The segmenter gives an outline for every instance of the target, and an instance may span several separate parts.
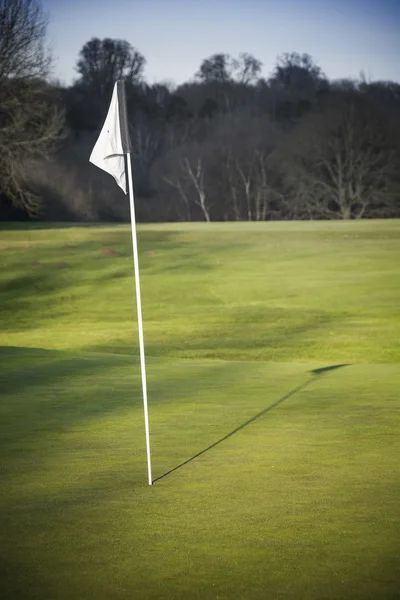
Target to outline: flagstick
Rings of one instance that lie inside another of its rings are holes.
[[[132,236],[133,253],[136,294],[138,321],[140,356],[141,370],[143,397],[146,438],[147,459],[148,471],[148,484],[152,485],[151,457],[150,452],[150,439],[148,414],[147,395],[144,343],[142,316],[139,269],[135,214],[134,201],[134,196],[132,176],[131,153],[127,153],[128,178],[129,186],[130,208]]]

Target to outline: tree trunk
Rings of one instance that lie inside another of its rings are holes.
[[[210,218],[205,202],[205,195],[204,191],[199,191],[199,197],[200,205],[204,215],[207,222],[210,222]]]

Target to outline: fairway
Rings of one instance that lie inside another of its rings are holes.
[[[400,536],[399,519],[400,273],[400,221],[376,221],[142,225],[138,230],[154,485],[147,486],[145,448],[130,230],[128,226],[10,226],[0,231],[0,444],[2,461],[0,589],[5,599],[216,599],[393,600],[398,597]]]

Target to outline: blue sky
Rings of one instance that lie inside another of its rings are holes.
[[[400,82],[400,0],[43,0],[44,9],[49,15],[48,37],[57,60],[54,74],[67,85],[77,76],[74,68],[81,48],[92,37],[125,39],[139,50],[147,60],[145,75],[149,83],[168,80],[178,84],[193,77],[203,59],[217,52],[225,52],[237,56],[241,51],[253,53],[263,64],[263,75],[268,77],[274,66],[278,54],[292,51],[309,53],[330,78],[359,77],[362,70],[368,79],[390,79]]]

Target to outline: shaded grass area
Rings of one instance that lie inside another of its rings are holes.
[[[400,372],[399,365],[365,365],[287,364],[150,358],[148,367],[154,477],[159,480],[151,487],[147,486],[142,412],[138,365],[128,356],[4,348],[0,350],[2,396],[0,422],[1,453],[3,457],[0,521],[1,587],[5,598],[267,598],[395,598],[398,587],[398,395]]]
[[[139,227],[139,239],[143,306],[147,352],[153,356],[278,361],[399,362],[400,358],[400,280],[398,268],[400,257],[400,221],[365,221],[345,223],[274,223],[148,226]],[[67,227],[60,229],[15,229],[0,232],[0,288],[2,299],[0,314],[0,343],[7,345],[138,353],[131,244],[129,226],[107,227]]]

